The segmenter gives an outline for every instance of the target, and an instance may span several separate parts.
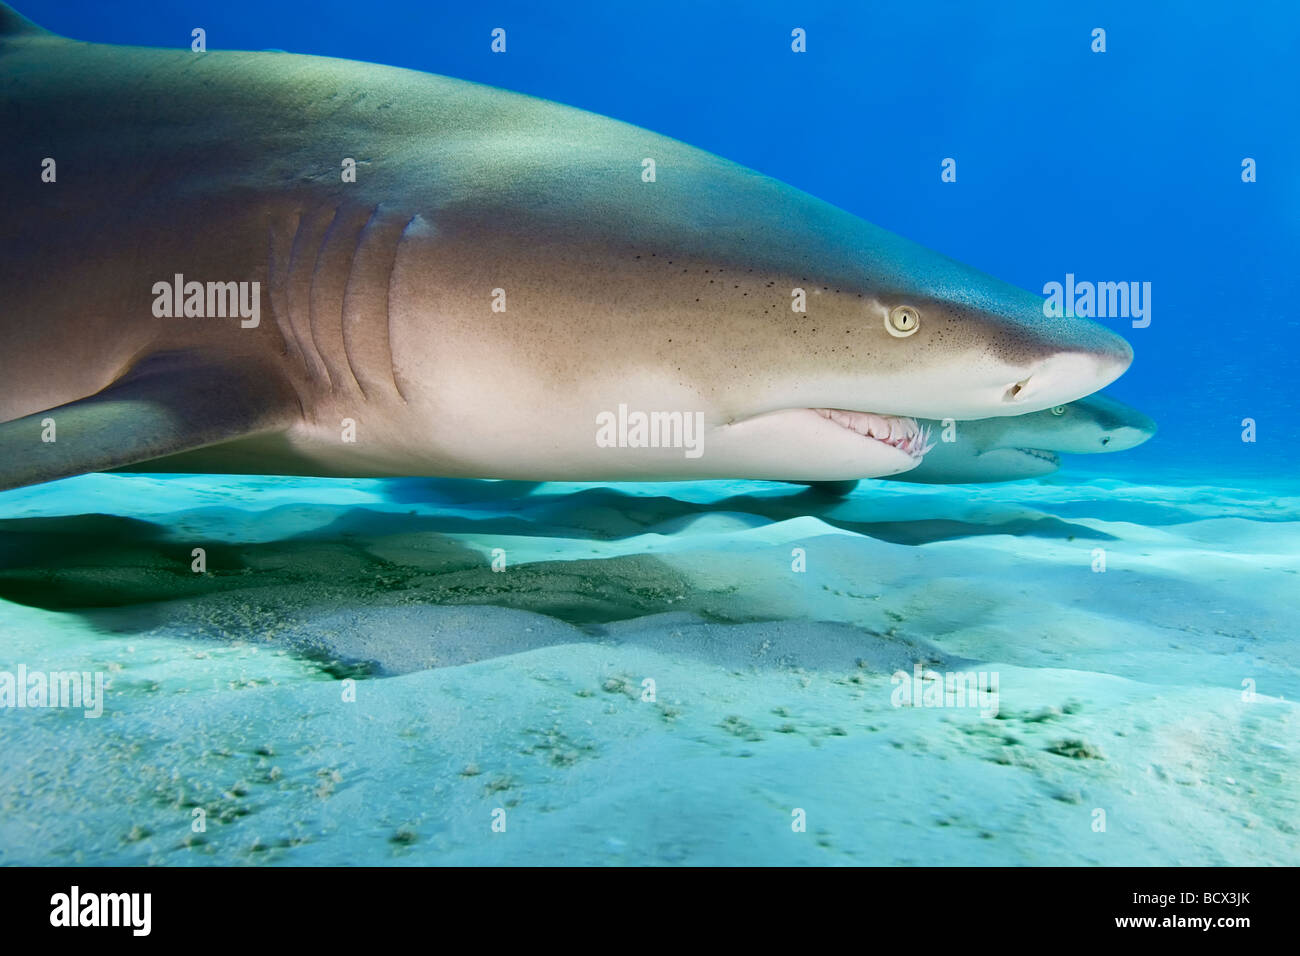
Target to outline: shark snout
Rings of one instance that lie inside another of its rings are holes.
[[[1107,399],[1107,405],[1115,417],[1104,431],[1100,439],[1102,450],[1107,452],[1127,450],[1143,444],[1155,435],[1158,427],[1153,419],[1135,409]]]
[[[1025,376],[1008,385],[1003,395],[1005,414],[1023,414],[1071,402],[1097,391],[1117,379],[1131,364],[1133,353],[1127,342],[1117,336],[1111,336],[1113,342],[1106,342],[1104,346],[1079,350],[1057,351],[1038,361]]]
[[[1124,426],[1113,430],[1104,435],[1101,440],[1102,450],[1109,452],[1128,450],[1138,446],[1150,439],[1155,434],[1155,427],[1153,422],[1150,427]]]

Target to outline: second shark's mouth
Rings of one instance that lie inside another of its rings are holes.
[[[840,426],[865,437],[893,447],[918,460],[922,458],[931,448],[928,428],[922,428],[914,419],[837,409],[813,408],[816,413]]]
[[[1060,459],[1058,455],[1052,452],[1041,449],[1021,447],[1018,447],[1013,450],[1034,458],[1056,465],[1060,465]]]

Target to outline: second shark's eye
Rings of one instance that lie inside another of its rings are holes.
[[[909,306],[896,306],[886,315],[885,324],[887,332],[894,337],[905,337],[914,333],[919,326],[919,315],[916,310]]]
[[[1066,410],[1065,406],[1056,406],[1051,409],[1051,414],[1055,416],[1060,416],[1064,414]]]

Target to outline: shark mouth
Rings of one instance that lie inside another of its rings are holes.
[[[837,409],[813,408],[816,413],[842,427],[865,437],[882,443],[901,451],[919,461],[933,446],[929,440],[929,427],[922,428],[914,419]]]
[[[1051,464],[1059,466],[1060,462],[1059,456],[1052,452],[1040,449],[1020,447],[1012,449],[1028,456],[1039,459]]]

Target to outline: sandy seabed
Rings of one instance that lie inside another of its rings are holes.
[[[0,864],[1296,864],[1300,859],[1298,614],[1300,610],[1300,481],[1140,483],[1065,473],[1007,485],[935,487],[866,482],[847,500],[760,482],[604,486],[455,481],[328,481],[278,478],[97,475],[0,494],[0,670],[101,672],[106,679],[103,717],[68,708],[0,708]],[[971,675],[997,697],[899,701],[921,672]],[[194,548],[204,549],[206,572],[192,571]]]

